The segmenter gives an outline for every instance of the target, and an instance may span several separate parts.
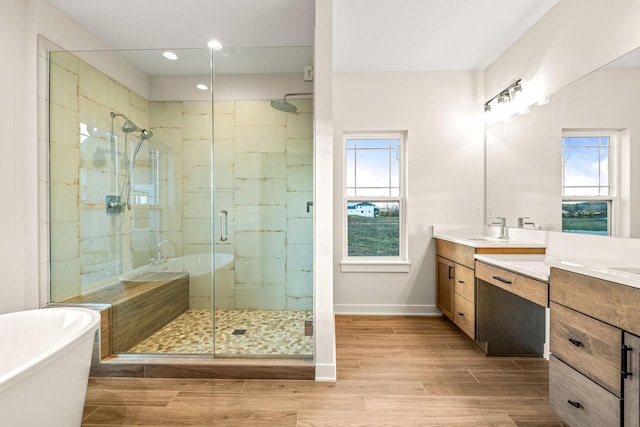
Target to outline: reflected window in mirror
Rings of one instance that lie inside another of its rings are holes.
[[[570,131],[564,130],[562,140],[562,231],[567,232],[590,234],[610,235],[613,228],[613,212],[616,207],[616,200],[615,193],[617,180],[615,155],[618,138],[617,132],[607,131]]]

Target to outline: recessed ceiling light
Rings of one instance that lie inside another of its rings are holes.
[[[198,84],[197,83],[196,88],[203,91],[208,90],[208,86],[204,84]]]
[[[207,46],[211,49],[217,50],[222,49],[222,46],[220,42],[216,40],[210,40],[207,44]]]
[[[178,56],[173,52],[169,51],[165,51],[163,54],[164,57],[169,60],[177,60],[178,58]]]

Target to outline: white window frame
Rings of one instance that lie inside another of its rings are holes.
[[[609,137],[608,156],[608,195],[604,196],[565,196],[564,185],[564,165],[565,159],[562,160],[562,183],[561,187],[562,195],[562,203],[569,202],[607,202],[609,206],[608,219],[608,235],[613,236],[618,235],[619,213],[619,199],[617,195],[620,183],[619,162],[619,151],[620,132],[614,130],[592,129],[563,129],[562,134],[562,138],[569,137]],[[562,143],[561,150],[564,157],[564,145]]]
[[[342,152],[343,156],[343,201],[342,206],[343,228],[343,256],[340,265],[342,272],[410,272],[410,266],[408,259],[408,240],[406,223],[407,213],[406,193],[407,185],[406,175],[407,143],[407,133],[403,131],[388,132],[347,132],[343,134]],[[347,141],[354,139],[398,139],[400,149],[399,170],[399,190],[397,196],[347,196]],[[368,202],[397,202],[399,206],[399,256],[348,256],[348,203],[357,201]]]

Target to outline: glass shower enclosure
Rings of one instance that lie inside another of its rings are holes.
[[[104,304],[110,308],[112,354],[187,354],[223,357],[313,357],[312,213],[312,101],[303,97],[291,101],[298,109],[292,114],[274,109],[259,88],[275,79],[287,83],[291,78],[284,70],[261,71],[238,67],[239,59],[278,57],[300,62],[300,80],[303,66],[311,63],[311,48],[235,49],[212,51],[208,49],[179,49],[171,51],[177,59],[167,59],[166,51],[49,52],[50,249],[50,300],[57,303]]]

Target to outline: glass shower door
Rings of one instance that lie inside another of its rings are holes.
[[[308,97],[289,101],[297,107],[297,112],[284,112],[272,107],[270,99],[260,99],[265,95],[250,88],[262,86],[274,76],[255,73],[234,99],[214,100],[214,184],[216,220],[215,243],[216,260],[224,259],[215,274],[215,357],[313,357],[313,286],[312,273],[313,245],[312,238],[313,216],[313,101]],[[301,55],[304,59],[299,68],[301,80],[304,62],[311,60],[311,48],[264,48],[260,49],[233,49],[233,54],[257,57]],[[214,70],[226,70],[231,50],[216,51]],[[215,93],[229,93],[230,81],[216,74]],[[283,93],[272,98],[282,98]]]
[[[213,354],[213,192],[212,91],[196,89],[196,83],[209,85],[211,81],[211,51],[207,49],[174,49],[177,61],[167,61],[162,50],[136,51],[49,52],[50,159],[51,303],[107,304],[111,307],[111,352],[117,354]],[[116,64],[120,81],[111,76],[114,71],[112,64]]]

